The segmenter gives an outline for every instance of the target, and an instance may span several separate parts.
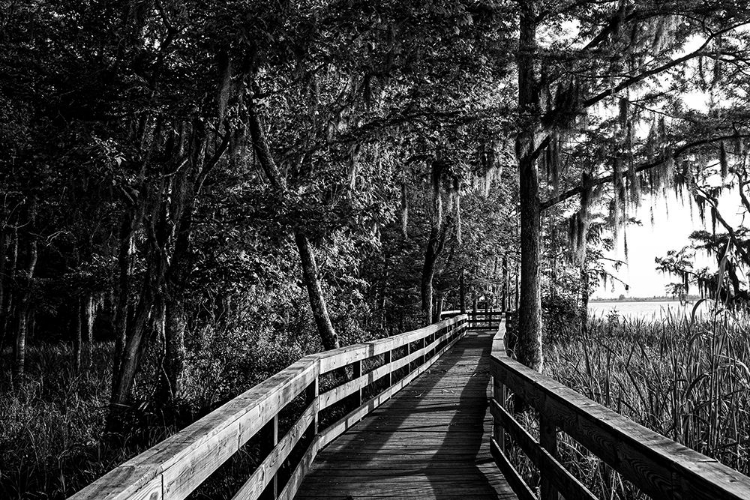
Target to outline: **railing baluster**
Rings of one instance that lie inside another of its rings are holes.
[[[388,387],[392,386],[393,382],[393,372],[391,363],[392,361],[392,350],[389,350],[384,353],[384,364],[389,366],[388,375],[387,374],[388,380]]]
[[[493,418],[493,434],[499,446],[501,451],[506,452],[505,437],[505,432],[501,422],[498,418]],[[501,383],[493,376],[492,378],[493,384],[493,394],[494,398],[501,406],[505,407],[505,386]]]
[[[319,376],[306,388],[306,405],[316,405],[312,422],[307,430],[306,435],[311,440],[318,432],[318,419],[317,400],[319,396]]]
[[[262,456],[266,456],[271,453],[278,442],[278,413],[260,430],[261,437],[260,450]],[[260,500],[275,500],[278,495],[278,477],[276,473],[260,496]]]
[[[298,361],[192,425],[86,487],[74,496],[74,500],[96,500],[105,496],[115,499],[146,498],[168,492],[172,498],[184,498],[253,437],[258,438],[262,461],[233,498],[289,499],[294,496],[318,451],[408,384],[466,331],[466,316],[460,316],[416,331],[308,356]],[[360,387],[366,366],[361,363],[381,355],[386,366],[379,366],[365,377],[388,381],[388,387],[380,391],[363,408],[364,386]],[[320,430],[319,412],[348,398],[358,406],[337,421]],[[298,398],[305,400],[306,408],[283,436],[279,436],[279,412]],[[340,372],[350,365],[355,378],[320,394],[320,375]],[[171,463],[153,462],[154,450]],[[408,372],[398,379],[394,375],[394,365]],[[400,357],[394,361],[394,350],[406,350],[406,358]],[[418,358],[408,362],[420,345],[423,349]],[[297,449],[304,444],[306,450],[300,458]],[[282,490],[278,478],[288,478]]]
[[[549,452],[553,458],[557,458],[557,443],[556,428],[543,413],[540,412],[539,422],[540,432],[540,444],[542,448]],[[558,493],[551,481],[549,471],[540,470],[541,482],[541,500],[558,500]]]
[[[362,376],[362,360],[359,360],[353,363],[353,380],[355,380]],[[358,407],[362,404],[362,399],[363,389],[361,386],[352,396],[353,401],[355,402],[355,406]]]

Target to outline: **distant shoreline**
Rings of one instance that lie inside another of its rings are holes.
[[[590,299],[588,303],[609,303],[618,302],[622,303],[643,302],[677,302],[681,299],[674,297],[631,297],[620,299],[616,297],[610,298],[602,298]],[[685,299],[689,302],[694,302],[702,298],[699,296],[689,296]]]

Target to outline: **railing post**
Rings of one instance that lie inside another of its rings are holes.
[[[260,430],[261,438],[260,446],[261,456],[265,457],[270,454],[278,443],[278,413]],[[278,476],[275,474],[258,499],[262,500],[275,500],[278,495]]]
[[[501,451],[504,453],[506,452],[505,435],[504,429],[500,420],[496,416],[493,420],[493,433],[496,440]],[[494,399],[500,406],[505,407],[506,393],[505,386],[494,377],[492,377],[494,391],[493,392]]]
[[[540,428],[540,446],[557,459],[556,426],[551,424],[544,414],[540,412],[539,424]],[[550,480],[548,471],[540,470],[541,482],[541,500],[558,500],[558,492]]]
[[[407,357],[411,355],[412,351],[411,344],[411,342],[406,342],[406,355]],[[412,363],[410,360],[410,362],[406,364],[406,375],[407,375],[412,372],[411,367]]]
[[[393,379],[392,374],[393,374],[392,365],[392,352],[393,351],[389,350],[384,353],[384,364],[390,365],[389,366],[388,375],[388,387],[391,387],[393,383]]]
[[[353,380],[355,380],[362,376],[362,360],[358,360],[352,364],[353,369]],[[352,394],[353,401],[356,403],[355,407],[359,407],[362,403],[362,392],[363,390],[361,386],[356,392]]]
[[[313,439],[318,432],[318,404],[316,400],[319,396],[319,377],[316,376],[315,380],[306,388],[306,403],[308,406],[312,404],[316,406],[313,415],[313,420],[308,429],[306,434],[309,439]]]

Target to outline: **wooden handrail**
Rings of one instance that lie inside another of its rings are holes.
[[[428,368],[466,332],[466,315],[461,315],[421,329],[395,336],[307,356],[261,383],[174,435],[118,467],[72,496],[73,500],[169,500],[185,498],[255,435],[262,437],[261,450],[265,458],[234,498],[269,498],[292,499],[319,450],[384,402]],[[318,412],[344,400],[356,402],[356,408],[323,430],[318,428]],[[287,405],[304,396],[305,408],[284,436],[278,437],[279,414]],[[278,471],[304,436],[311,442],[285,484],[279,484]],[[351,379],[319,394],[321,376],[347,367],[352,374]],[[363,401],[363,389],[379,381],[387,381],[386,387],[367,401]],[[364,374],[362,362],[382,355],[382,364]],[[398,370],[405,372],[400,379],[394,381],[394,373]],[[395,350],[406,351],[396,360]]]
[[[504,342],[505,328],[502,324],[493,343],[491,366],[494,390],[490,408],[494,419],[491,450],[497,464],[503,472],[519,498],[531,500],[536,496],[507,459],[506,432],[539,469],[541,482],[541,500],[558,499],[558,492],[566,498],[597,498],[557,460],[557,433],[563,431],[614,469],[649,496],[660,499],[750,499],[750,478],[718,462],[638,424],[591,400],[571,389],[509,358],[506,354]],[[537,410],[540,417],[538,441],[531,436],[505,408],[511,392],[516,394],[527,404]]]
[[[467,311],[467,329],[472,330],[494,330],[498,328],[506,312],[500,309],[479,309],[475,311],[471,310]],[[457,316],[462,313],[458,310],[442,311],[440,316],[441,320]]]

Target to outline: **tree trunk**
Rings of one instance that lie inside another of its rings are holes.
[[[4,221],[0,221],[0,352],[4,350],[6,335],[6,317],[7,313],[6,306],[6,285],[8,281],[6,273],[7,252],[9,247],[8,242],[9,236],[5,227]],[[0,369],[2,369],[2,365],[0,362]]]
[[[175,243],[166,282],[164,339],[164,355],[159,385],[159,402],[163,404],[172,402],[182,393],[186,354],[185,347],[185,334],[187,326],[187,312],[185,304],[186,297],[185,290],[189,279],[192,263],[190,241],[195,203],[195,186],[197,179],[187,174],[183,177],[176,179],[173,188],[172,204],[170,212],[177,222]],[[204,162],[194,157],[192,164],[195,170],[202,168]]]
[[[131,252],[136,223],[136,216],[135,209],[130,208],[124,216],[120,231],[120,240],[118,260],[119,287],[117,303],[115,311],[114,331],[115,335],[115,347],[113,355],[113,394],[118,383],[125,346],[129,316],[130,282],[131,284],[130,272],[133,257]]]
[[[301,230],[296,230],[294,236],[300,255],[304,279],[307,289],[314,319],[321,337],[324,348],[328,350],[335,349],[340,346],[338,337],[331,323],[319,278],[317,265],[311,245],[307,237]]]
[[[509,278],[508,262],[507,253],[503,255],[502,268],[503,278],[502,293],[501,306],[503,313],[509,309],[509,291],[510,287],[508,282]]]
[[[426,249],[421,281],[421,291],[422,311],[425,325],[431,324],[433,320],[433,284],[437,259],[443,250],[452,219],[451,213],[444,220],[443,216],[442,201],[440,190],[440,184],[443,171],[446,165],[439,160],[435,160],[432,164],[431,180],[432,184],[432,218],[431,229]]]
[[[390,259],[386,254],[384,263],[383,274],[380,283],[379,289],[377,293],[377,305],[376,305],[380,322],[380,328],[384,327],[386,322],[386,297],[390,268]]]
[[[81,297],[76,299],[76,306],[75,308],[76,314],[73,320],[74,326],[73,359],[74,369],[76,373],[80,372],[81,362],[83,319],[84,310],[83,310]]]
[[[438,255],[436,251],[437,241],[437,233],[433,230],[430,235],[428,242],[422,274],[421,283],[421,293],[422,309],[425,325],[431,324],[433,317],[432,311],[433,295],[433,282],[435,271],[435,266]]]
[[[444,297],[443,293],[439,291],[437,295],[434,313],[432,320],[433,323],[439,322],[442,314],[444,301]]]
[[[460,274],[460,308],[461,314],[466,314],[467,310],[466,303],[465,277],[465,269],[462,268]]]
[[[86,304],[85,316],[86,320],[85,323],[86,328],[85,333],[85,352],[86,366],[90,367],[92,363],[93,349],[93,330],[97,312],[97,301],[93,295],[89,295]]]
[[[115,380],[111,399],[112,411],[111,416],[115,417],[119,414],[118,410],[127,404],[143,351],[143,339],[151,309],[148,304],[145,296],[139,302],[134,316],[128,325],[128,333],[119,365],[118,376]]]
[[[185,349],[185,333],[187,325],[187,315],[183,300],[169,300],[167,304],[165,323],[165,353],[163,363],[163,371],[160,380],[160,395],[159,402],[162,403],[174,401],[179,396],[183,389],[183,378],[186,354]]]
[[[164,288],[168,262],[164,252],[166,224],[164,205],[151,199],[152,213],[144,217],[144,220],[151,221],[149,231],[157,236],[148,238],[146,251],[144,257],[146,267],[134,312],[126,321],[124,346],[120,358],[115,360],[115,364],[117,376],[113,378],[113,387],[110,416],[107,427],[113,431],[118,429],[119,411],[128,402],[137,371],[147,343],[144,339],[146,330],[159,293]],[[163,186],[150,185],[151,193],[145,196],[159,196],[163,191]],[[126,261],[130,260],[130,254],[125,253]],[[121,263],[126,269],[130,265]]]
[[[0,351],[4,348],[11,329],[11,325],[14,314],[15,296],[12,285],[16,277],[16,273],[18,261],[18,232],[17,225],[9,236],[9,256],[10,261],[5,278],[7,284],[4,302],[0,306],[3,312],[2,317],[2,337],[0,337]]]
[[[25,373],[26,348],[30,305],[32,293],[33,278],[38,256],[38,245],[36,239],[30,235],[28,254],[28,262],[25,279],[25,288],[21,293],[21,298],[19,302],[17,314],[18,318],[18,326],[16,334],[16,339],[14,351],[14,380],[16,384],[19,384]],[[34,218],[33,207],[32,212],[32,222]]]
[[[297,229],[294,232],[295,241],[299,251],[302,264],[303,276],[308,292],[311,308],[324,348],[328,350],[340,347],[339,340],[330,319],[318,275],[318,270],[314,255],[309,241],[303,230]],[[254,106],[251,101],[248,109],[249,127],[253,146],[260,164],[273,187],[278,190],[285,196],[287,188],[285,179],[282,175],[271,153],[260,119]]]
[[[535,145],[535,133],[539,118],[536,87],[535,63],[536,41],[536,2],[521,3],[519,52],[518,57],[519,106],[521,113],[521,125],[516,141],[516,152],[519,163],[520,176],[521,240],[521,285],[519,319],[519,335],[516,353],[519,361],[533,369],[541,371],[543,365],[540,280],[539,266],[540,260],[540,241],[541,227],[538,171],[534,155]]]

